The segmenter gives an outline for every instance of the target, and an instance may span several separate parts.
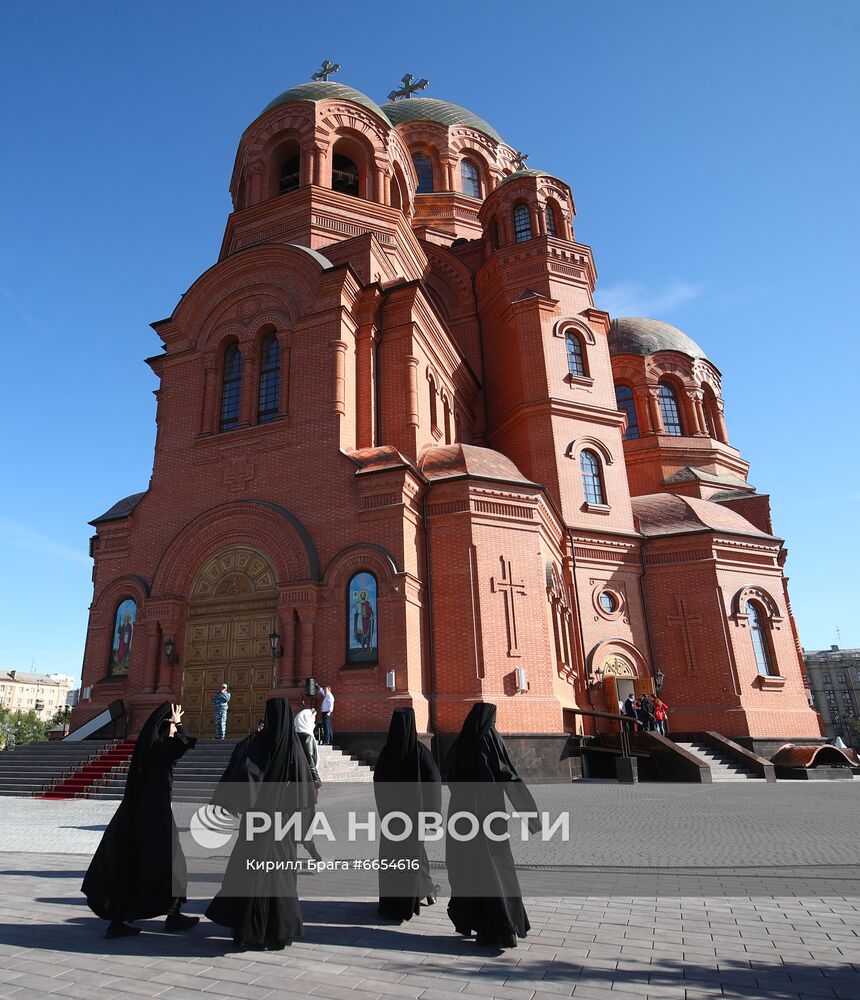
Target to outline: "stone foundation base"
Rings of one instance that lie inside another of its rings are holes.
[[[503,734],[511,759],[523,780],[553,783],[566,783],[581,776],[581,759],[573,755],[569,734],[555,734]],[[346,752],[374,765],[387,738],[387,733],[334,732],[334,742]],[[423,733],[418,738],[432,750],[441,768],[448,751],[456,738],[456,734],[441,734],[437,737]]]

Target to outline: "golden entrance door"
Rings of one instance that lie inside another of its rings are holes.
[[[185,712],[183,721],[191,734],[203,738],[214,738],[214,697],[222,683],[227,683],[232,694],[227,719],[227,738],[244,738],[264,715],[266,694],[275,686],[273,659],[268,636],[274,626],[274,613],[235,613],[227,617],[208,617],[193,618],[189,621],[186,647],[186,663],[183,675],[182,704]]]

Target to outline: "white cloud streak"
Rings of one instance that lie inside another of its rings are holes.
[[[0,516],[0,548],[13,549],[50,556],[89,565],[90,559],[88,553],[58,541],[30,527]]]
[[[18,316],[23,321],[36,332],[40,332],[40,327],[34,318],[21,302],[16,298],[8,288],[4,286],[0,286],[0,294],[7,302],[11,308]]]
[[[673,282],[661,288],[650,286],[637,282],[623,282],[597,289],[595,294],[596,304],[614,316],[636,316],[661,319],[686,303],[698,298],[704,290],[704,285],[687,282]]]

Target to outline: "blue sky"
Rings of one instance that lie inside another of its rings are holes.
[[[618,314],[651,315],[676,324],[701,343],[723,373],[730,437],[752,464],[750,480],[772,496],[776,531],[787,539],[793,604],[805,647],[827,647],[840,627],[842,646],[860,646],[857,584],[859,488],[857,468],[854,299],[858,288],[860,7],[847,3],[755,2],[551,2],[540,5],[363,3],[87,2],[35,2],[6,5],[0,49],[0,179],[0,328],[4,352],[4,487],[0,493],[0,667],[79,673],[91,587],[87,521],[148,482],[154,437],[154,378],[142,360],[160,349],[149,323],[169,315],[181,294],[216,257],[229,205],[228,182],[240,133],[275,94],[309,77],[325,57],[344,65],[339,79],[381,100],[407,70],[432,80],[426,95],[462,103],[491,122],[530,162],[570,181],[577,204],[576,236],[593,247],[599,273],[598,304]]]

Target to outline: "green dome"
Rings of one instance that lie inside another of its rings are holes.
[[[331,81],[320,81],[301,84],[284,91],[266,106],[261,114],[277,106],[296,101],[317,102],[327,100],[342,100],[361,105],[372,112],[385,122],[391,124],[390,120],[377,103],[356,89],[343,84]]]
[[[706,354],[693,340],[680,330],[664,322],[648,318],[632,317],[620,317],[612,321],[608,337],[608,343],[611,355],[629,354],[645,356],[661,351],[675,351],[693,358],[708,360]]]
[[[415,121],[425,121],[434,122],[447,127],[460,126],[474,129],[501,143],[505,143],[499,133],[485,121],[465,108],[449,102],[423,97],[425,98],[407,98],[397,101],[390,101],[382,106],[382,111],[394,125]]]

